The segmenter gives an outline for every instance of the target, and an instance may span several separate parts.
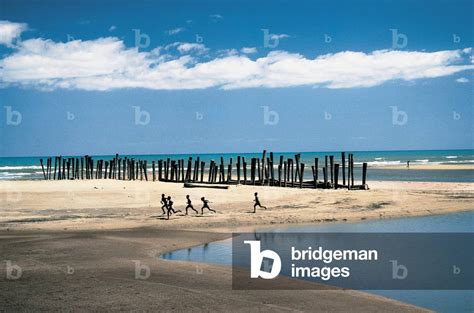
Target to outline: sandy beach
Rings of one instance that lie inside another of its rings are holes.
[[[311,223],[318,223],[440,214],[474,209],[472,203],[474,196],[474,183],[420,182],[371,182],[369,191],[361,191],[284,188],[245,185],[231,186],[228,190],[204,188],[184,188],[182,184],[144,181],[86,180],[80,181],[0,181],[0,197],[1,201],[0,230],[74,230],[121,229],[139,227],[157,227],[161,229],[198,230],[211,228],[215,231],[280,224]],[[182,212],[175,215],[168,221],[162,218],[160,199],[162,193],[172,196],[175,209],[185,209],[185,195],[189,194],[196,209],[200,212],[201,204],[200,198],[204,196],[212,202],[210,207],[218,210],[216,214],[206,211],[202,216],[191,211],[187,217]],[[259,210],[257,214],[252,214],[253,206],[253,195],[255,191],[259,191],[259,198],[269,210]]]
[[[224,266],[159,259],[161,253],[230,237],[230,232],[278,225],[302,223],[325,223],[448,213],[473,209],[474,187],[468,183],[371,182],[369,191],[321,190],[234,185],[228,190],[201,188],[184,188],[182,184],[136,181],[94,180],[89,181],[0,181],[1,216],[0,221],[0,243],[3,260],[8,260],[21,267],[23,274],[20,280],[0,280],[0,307],[6,310],[27,311],[70,309],[115,311],[120,310],[207,311],[242,311],[284,312],[288,311],[363,312],[421,312],[425,310],[407,304],[357,291],[338,290],[232,291],[231,286],[231,268]],[[191,213],[187,216],[178,213],[169,220],[162,219],[159,200],[162,193],[173,196],[176,209],[184,209],[185,194],[190,194],[196,209],[200,209],[199,197],[204,196],[212,201],[211,207],[217,210],[216,214],[207,211],[203,216]],[[259,191],[260,200],[269,208],[251,214],[254,191]],[[136,263],[151,269],[148,279],[134,279]],[[291,289],[306,283],[287,279],[284,283]],[[4,278],[6,269],[3,265],[0,270]]]

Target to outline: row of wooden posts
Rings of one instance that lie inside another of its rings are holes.
[[[319,159],[315,157],[311,169],[312,179],[305,181],[304,176],[306,165],[300,161],[301,155],[297,154],[292,158],[285,159],[281,154],[276,167],[272,151],[268,155],[264,150],[261,158],[254,157],[249,159],[242,156],[237,156],[234,172],[233,158],[226,165],[222,156],[219,163],[211,159],[208,171],[205,166],[205,162],[198,157],[194,161],[192,157],[187,160],[183,159],[173,160],[169,158],[152,161],[152,180],[157,181],[184,183],[217,184],[243,184],[285,187],[314,188],[326,188],[369,189],[366,182],[367,174],[367,163],[363,163],[361,184],[355,184],[354,177],[354,155],[350,153],[341,152],[340,164],[336,163],[333,155],[325,156],[322,166],[322,178],[318,177],[319,167]],[[95,160],[90,156],[66,158],[61,157],[47,158],[45,163],[40,159],[43,175],[45,180],[98,179],[138,180],[148,180],[148,161],[125,157],[120,157],[117,153],[114,159],[106,160]]]

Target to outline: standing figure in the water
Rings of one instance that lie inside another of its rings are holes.
[[[167,201],[167,209],[168,207],[167,215],[167,219],[169,219],[169,218],[172,213],[177,213],[182,211],[180,210],[174,210],[173,206],[174,202],[172,201],[170,196],[168,196]]]
[[[408,170],[410,167],[410,162],[408,159],[407,164],[406,168],[407,167]]]
[[[254,202],[255,202],[254,207],[254,212],[252,213],[256,213],[256,207],[259,206],[257,207],[264,208],[266,211],[267,207],[266,206],[262,206],[260,202],[258,197],[258,193],[256,191],[254,194],[255,197]]]
[[[189,208],[193,210],[194,211],[196,212],[194,213],[198,213],[198,211],[194,209],[194,206],[193,208],[192,202],[189,195],[186,195],[187,203],[186,209],[186,213],[184,214],[188,215],[188,210]]]
[[[216,213],[216,211],[210,208],[209,205],[210,201],[205,199],[205,197],[202,197],[201,200],[203,203],[203,205],[201,209],[201,215],[203,215],[203,211],[206,207],[209,211],[211,211],[215,213]]]
[[[161,210],[162,208],[162,215],[165,215],[167,213],[168,207],[167,200],[165,194],[162,194],[161,197],[161,201],[160,201],[162,205]],[[166,212],[165,210],[166,208]]]

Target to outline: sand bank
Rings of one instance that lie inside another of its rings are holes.
[[[369,191],[319,190],[248,186],[234,186],[227,190],[207,189],[185,189],[182,184],[162,183],[155,182],[94,180],[90,181],[30,181],[0,182],[0,249],[3,258],[22,268],[22,278],[14,281],[5,279],[5,266],[0,266],[0,307],[7,311],[77,310],[82,311],[112,311],[123,310],[168,311],[285,312],[289,311],[360,312],[423,312],[420,308],[357,291],[341,290],[309,290],[235,291],[231,289],[231,268],[224,266],[177,261],[168,261],[158,258],[161,253],[226,238],[230,231],[282,224],[303,223],[323,223],[336,221],[436,214],[473,209],[474,184],[454,183],[371,182]],[[198,197],[207,196],[218,214],[206,213],[202,216],[177,214],[168,221],[162,219],[159,200],[161,193],[172,195],[177,209],[184,209],[184,196],[189,193],[199,209]],[[269,209],[250,214],[254,191],[259,191],[260,199]],[[135,279],[135,264],[149,268],[151,274],[145,279]],[[308,283],[289,279],[285,284],[292,288]]]
[[[139,227],[157,227],[161,229],[208,229],[223,230],[266,225],[304,223],[322,223],[330,221],[344,221],[438,214],[474,209],[472,202],[474,198],[474,183],[404,182],[371,182],[369,191],[329,190],[267,187],[246,185],[232,186],[227,190],[196,188],[184,188],[183,184],[137,181],[94,180],[90,181],[0,181],[0,229],[56,229],[60,230],[103,229],[121,229]],[[187,217],[182,213],[175,215],[168,221],[162,219],[160,199],[162,193],[173,196],[176,209],[184,210],[186,193],[190,195],[196,209],[201,207],[200,197],[204,196],[212,201],[211,206],[217,210],[217,214],[207,212],[202,216],[191,212]],[[255,191],[259,191],[259,197],[268,210],[261,210],[254,214],[250,213],[253,209],[253,195]]]

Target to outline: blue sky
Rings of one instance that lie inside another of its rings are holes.
[[[100,1],[0,1],[0,31],[0,93],[2,107],[0,111],[0,156],[72,154],[107,154],[196,153],[217,152],[290,151],[434,149],[473,148],[472,56],[473,3],[469,1],[202,1]],[[393,45],[394,28],[398,34],[397,45]],[[21,113],[21,123],[17,123],[15,112]],[[137,47],[137,29],[142,38]],[[268,31],[267,44],[263,29]],[[145,46],[145,37],[151,41]]]

